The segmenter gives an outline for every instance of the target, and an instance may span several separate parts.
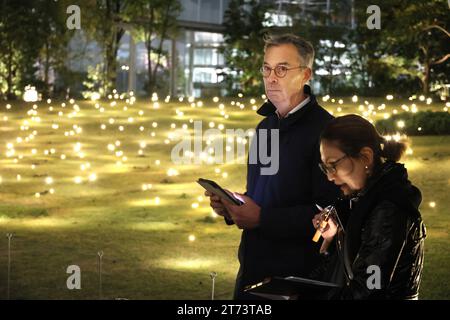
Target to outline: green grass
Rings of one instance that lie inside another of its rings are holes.
[[[241,232],[236,227],[228,227],[218,218],[213,218],[207,200],[198,201],[204,192],[194,181],[199,177],[211,178],[232,190],[244,192],[246,166],[234,163],[215,165],[176,165],[171,162],[170,153],[177,141],[164,142],[170,132],[172,122],[179,128],[185,123],[192,129],[189,119],[204,120],[203,131],[213,121],[228,128],[253,128],[260,119],[251,108],[249,98],[238,99],[246,107],[242,110],[228,99],[217,103],[206,99],[202,107],[192,108],[188,102],[160,102],[160,109],[153,109],[151,101],[139,101],[124,111],[125,101],[118,100],[114,108],[107,100],[99,103],[105,110],[101,113],[91,101],[77,102],[81,110],[69,119],[74,106],[67,101],[64,109],[59,102],[39,102],[37,112],[41,122],[35,122],[27,112],[33,105],[13,101],[11,109],[6,109],[6,103],[0,104],[0,234],[12,233],[11,299],[97,299],[99,295],[97,267],[97,251],[103,251],[103,299],[209,299],[211,282],[209,274],[217,271],[216,298],[231,299],[238,264],[236,256]],[[449,299],[449,228],[450,140],[449,136],[411,137],[413,153],[405,158],[411,179],[423,192],[421,211],[428,229],[425,264],[421,293],[422,299]],[[0,239],[0,299],[6,298],[7,240],[3,235]],[[329,101],[322,104],[336,115],[359,112],[358,104],[345,97],[342,105]],[[66,268],[73,263],[81,268],[81,290],[68,290]],[[369,99],[376,109],[382,102],[387,105],[371,118],[377,119],[410,102]],[[121,159],[106,147],[117,140],[121,142],[119,148],[127,158],[120,167],[116,162]],[[442,110],[445,104],[416,102],[419,110]],[[82,127],[81,133],[66,137],[63,132],[73,130],[73,124]],[[84,159],[80,158],[74,148],[75,142],[81,142]],[[228,120],[221,116],[219,103],[224,103]],[[142,155],[138,154],[141,140],[147,142]],[[167,171],[171,168],[178,170],[179,175],[168,176]],[[97,181],[87,181],[90,173],[96,173]],[[24,141],[35,129],[37,133],[33,140]],[[143,191],[142,184],[153,184],[151,189]],[[75,176],[83,177],[81,185],[74,182]],[[51,186],[44,183],[47,177],[54,178]],[[90,163],[90,168],[81,169],[80,165]],[[45,155],[44,151],[53,149],[55,153]],[[189,235],[195,235],[195,241],[188,241]],[[126,128],[122,133],[118,129],[119,124]],[[160,205],[155,204],[155,197],[160,197]],[[100,124],[106,124],[106,130],[100,130]],[[159,124],[156,128],[151,127],[154,120]],[[8,157],[7,150],[16,152]],[[134,122],[128,122],[128,117],[134,117]],[[109,118],[114,118],[114,124],[109,124]],[[177,116],[176,109],[185,113]],[[60,154],[65,154],[67,158],[63,161]],[[59,129],[51,128],[57,122]],[[429,202],[437,203],[433,209]],[[141,117],[138,110],[145,111]]]

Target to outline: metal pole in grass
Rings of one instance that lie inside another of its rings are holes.
[[[211,300],[214,300],[215,294],[215,279],[217,275],[217,273],[216,272],[212,272],[211,271],[210,276],[212,280],[212,285]]]
[[[10,279],[11,261],[11,240],[13,236],[13,234],[11,233],[7,233],[6,236],[8,240],[8,253],[7,272],[7,300],[10,300]]]
[[[102,263],[103,251],[100,251],[97,253],[98,257],[98,264],[99,282],[99,299],[102,300]]]

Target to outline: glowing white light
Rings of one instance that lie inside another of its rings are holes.
[[[27,86],[26,85],[25,90],[23,97],[23,100],[26,102],[34,102],[38,101],[38,93],[35,88],[34,86]]]
[[[101,97],[101,95],[97,92],[93,92],[91,95],[91,99],[92,101],[96,101],[100,99]]]
[[[167,175],[170,176],[175,176],[179,175],[179,173],[176,169],[170,168],[169,168],[167,172]]]

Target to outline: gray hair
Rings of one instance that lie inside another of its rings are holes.
[[[264,41],[265,45],[264,47],[264,51],[271,47],[277,46],[285,44],[291,44],[295,46],[298,52],[299,57],[303,64],[311,69],[314,61],[314,49],[311,43],[307,41],[301,37],[293,34],[284,34],[278,35],[270,34],[264,36]]]

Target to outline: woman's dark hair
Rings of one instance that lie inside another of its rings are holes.
[[[407,148],[407,144],[403,141],[397,141],[394,139],[386,139],[380,135],[374,126],[367,120],[360,116],[353,114],[335,118],[328,123],[321,135],[321,140],[326,140],[335,143],[338,148],[347,155],[356,158],[358,157],[362,148],[367,147],[371,148],[374,153],[374,162],[376,167],[382,163],[382,158],[396,162],[401,158]]]

